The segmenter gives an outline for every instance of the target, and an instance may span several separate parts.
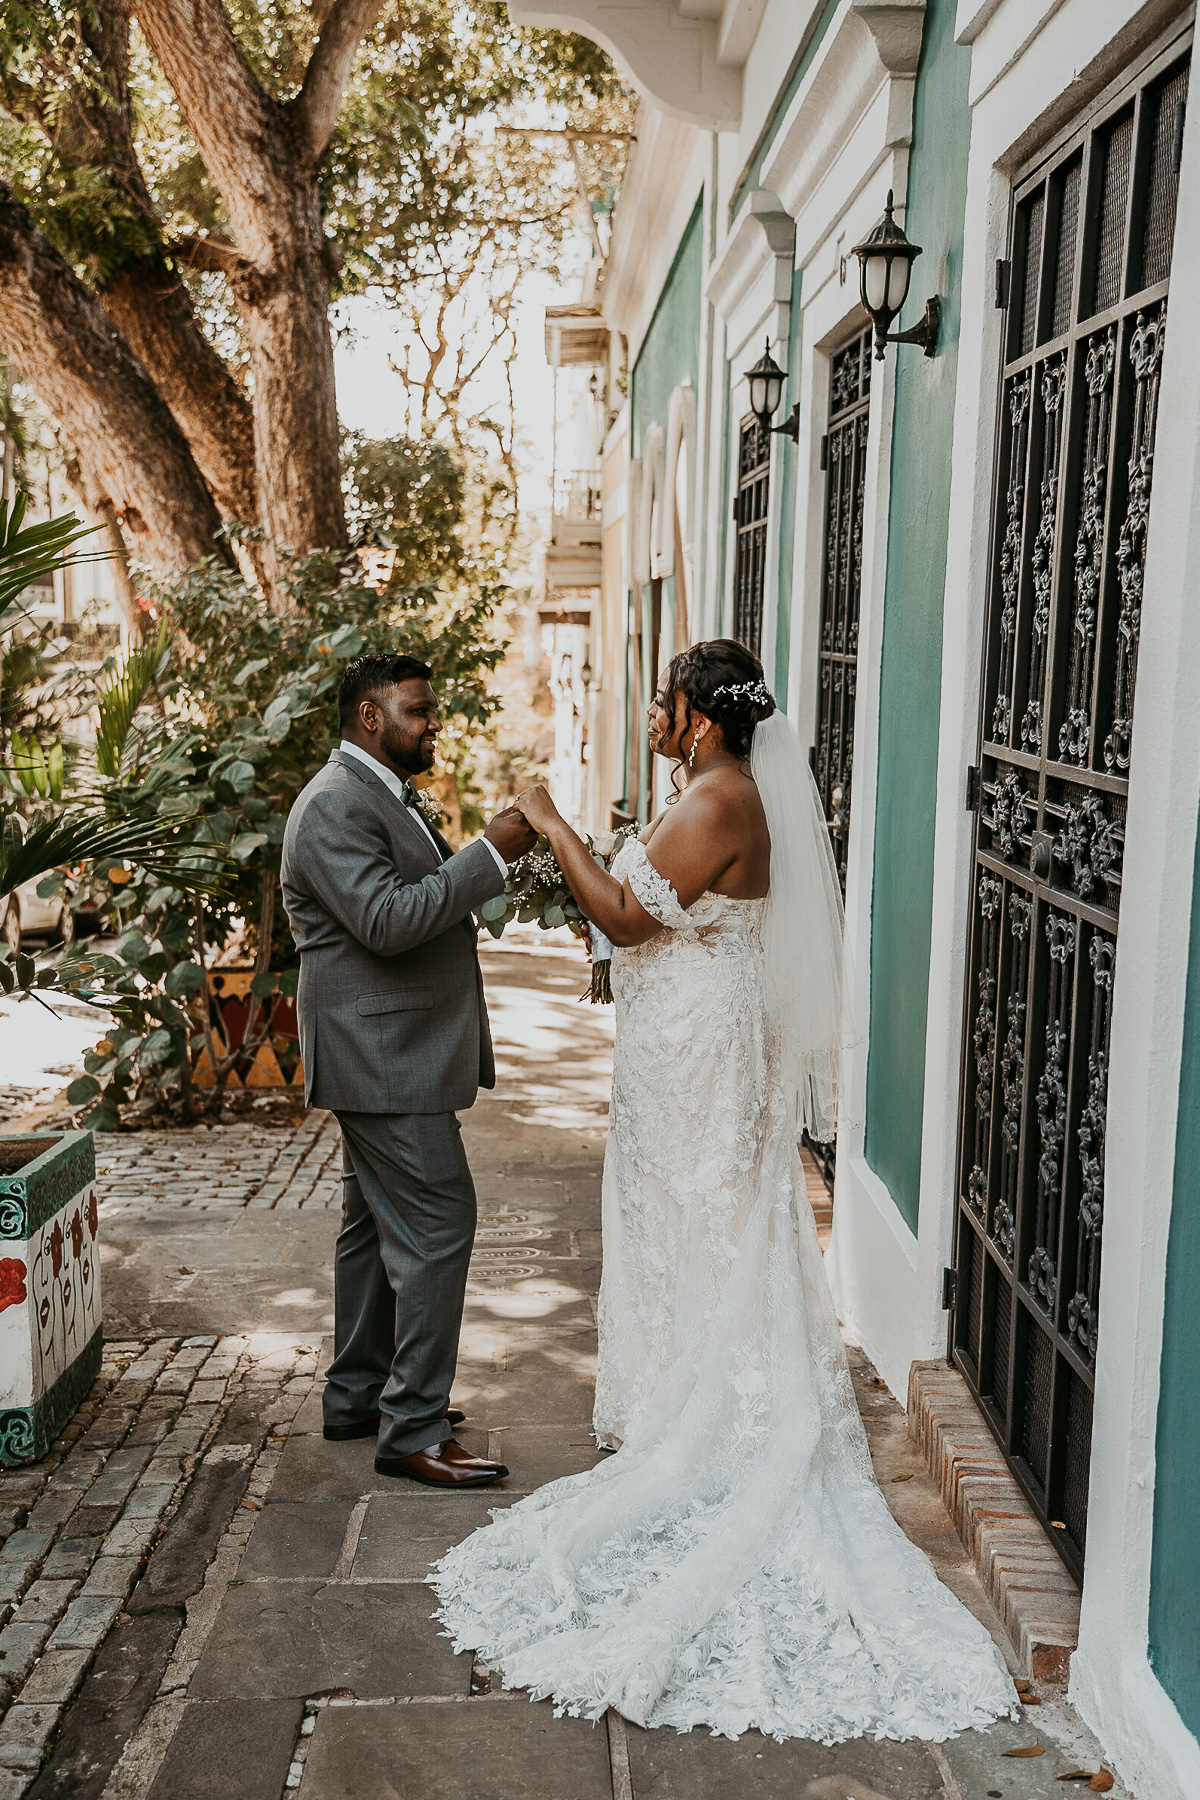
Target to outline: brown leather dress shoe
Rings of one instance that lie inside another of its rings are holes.
[[[398,1457],[375,1456],[374,1465],[376,1473],[391,1477],[406,1477],[427,1485],[442,1487],[461,1487],[485,1485],[506,1477],[509,1472],[505,1465],[471,1455],[452,1437],[443,1442],[408,1456]]]

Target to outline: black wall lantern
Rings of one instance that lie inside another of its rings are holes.
[[[860,261],[860,290],[862,301],[875,327],[875,359],[883,360],[887,342],[920,344],[928,358],[936,352],[940,318],[940,301],[936,295],[927,301],[924,317],[918,325],[898,334],[889,335],[889,327],[905,303],[909,289],[913,262],[922,252],[921,247],[912,244],[893,218],[893,191],[889,190],[883,218],[853,251]]]
[[[763,356],[745,375],[750,391],[750,408],[762,429],[785,434],[798,442],[799,418],[799,402],[796,403],[788,420],[781,426],[771,427],[770,420],[778,409],[786,380],[786,373],[773,360],[768,337]]]

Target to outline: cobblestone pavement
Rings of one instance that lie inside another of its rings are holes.
[[[340,1139],[333,1115],[313,1110],[296,1126],[283,1129],[249,1121],[190,1130],[169,1130],[100,1138],[97,1142],[97,1166],[108,1215],[152,1203],[196,1210],[231,1207],[296,1210],[341,1207]]]
[[[1098,1767],[1098,1752],[1063,1702],[1050,1693],[1020,1720],[943,1745],[854,1743],[839,1747],[641,1731],[612,1715],[597,1728],[501,1691],[488,1670],[440,1637],[423,1577],[432,1559],[516,1496],[596,1459],[589,1433],[599,1259],[598,1203],[612,1014],[577,1004],[585,973],[578,952],[509,939],[484,955],[502,1076],[463,1122],[481,1205],[455,1398],[469,1415],[461,1439],[504,1456],[513,1478],[488,1492],[443,1495],[374,1476],[370,1441],[326,1445],[320,1434],[320,1370],[328,1351],[337,1131],[317,1113],[293,1131],[236,1126],[104,1142],[101,1234],[107,1344],[100,1383],[44,1462],[0,1477],[0,1800],[388,1800],[743,1800],[1049,1800],[1068,1767]],[[999,1625],[904,1428],[903,1415],[863,1357],[854,1355],[855,1381],[880,1479],[895,1514],[966,1602],[997,1632]],[[1041,1755],[1007,1759],[1038,1742]]]

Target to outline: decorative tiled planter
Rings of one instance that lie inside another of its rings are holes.
[[[64,1427],[92,1385],[100,1365],[102,1337],[94,1142],[90,1131],[69,1131],[0,1137],[0,1464],[11,1466],[40,1458]]]

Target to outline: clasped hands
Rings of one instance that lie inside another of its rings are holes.
[[[533,848],[538,834],[545,832],[560,816],[546,786],[538,784],[517,798],[513,805],[496,814],[486,828],[485,835],[509,864],[513,863]]]

